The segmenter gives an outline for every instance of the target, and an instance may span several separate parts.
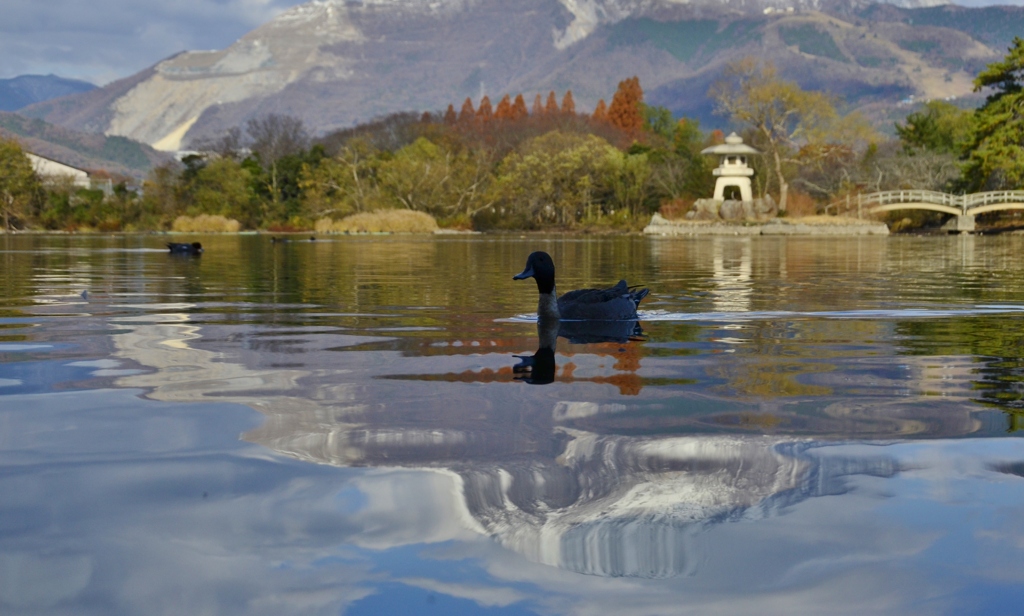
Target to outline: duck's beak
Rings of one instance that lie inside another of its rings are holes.
[[[520,280],[532,277],[534,276],[534,272],[532,266],[528,265],[526,269],[521,273],[513,276],[513,280]]]

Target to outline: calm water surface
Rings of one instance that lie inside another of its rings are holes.
[[[1024,237],[789,239],[780,238],[370,237],[272,244],[264,236],[202,237],[207,252],[199,258],[169,256],[159,236],[0,238],[0,614],[790,614],[794,613],[1017,614],[1024,599],[1024,293]],[[540,248],[555,256],[560,290],[627,280],[650,287],[639,326],[562,333],[552,365],[538,338],[534,281],[513,282],[529,252]],[[533,375],[513,371],[519,357],[536,355]]]

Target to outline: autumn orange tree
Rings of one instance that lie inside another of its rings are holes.
[[[491,102],[488,96],[485,95],[481,100],[477,112],[477,116],[480,120],[487,121],[491,119],[493,115],[493,110]]]
[[[644,118],[642,109],[643,93],[638,77],[634,77],[621,81],[609,107],[607,113],[608,121],[614,126],[628,133],[637,133],[643,128]]]
[[[576,113],[575,108],[575,102],[571,90],[567,90],[562,102],[561,112],[568,115]]]
[[[528,116],[527,108],[522,94],[520,92],[516,97],[512,106],[512,119],[517,120]]]
[[[459,122],[470,122],[476,115],[471,98],[467,97],[464,102],[458,117]]]
[[[556,95],[554,91],[550,91],[547,100],[545,107],[544,112],[548,114],[556,114],[559,112],[559,108]]]
[[[498,120],[508,120],[512,118],[512,106],[510,96],[507,94],[502,97],[494,111],[494,118]]]

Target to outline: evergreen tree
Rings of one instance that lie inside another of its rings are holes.
[[[942,153],[959,153],[970,130],[970,112],[962,110],[947,102],[939,100],[927,102],[924,110],[909,114],[904,124],[895,123],[895,130],[908,152],[916,148]]]
[[[596,121],[608,121],[606,104],[604,99],[600,99],[597,104],[592,115],[592,119]]]
[[[444,124],[451,125],[455,124],[458,118],[453,105],[449,104],[445,114],[444,115]]]
[[[643,92],[637,76],[619,82],[618,88],[607,111],[608,121],[614,126],[631,133],[638,133],[643,127],[644,119],[641,105],[643,101]]]
[[[567,90],[562,102],[561,111],[564,114],[571,115],[575,115],[576,111],[575,108],[575,104],[571,90]]]
[[[41,182],[35,172],[30,161],[17,141],[0,138],[0,209],[2,213],[4,229],[12,229],[13,219],[23,223],[30,216],[32,207],[38,200],[42,192]]]
[[[966,187],[970,190],[1018,189],[1024,187],[1024,40],[1016,36],[1003,61],[991,64],[974,79],[975,92],[989,87],[995,90],[988,97],[985,104],[975,111],[969,139],[966,146],[967,160],[963,168],[963,176]]]

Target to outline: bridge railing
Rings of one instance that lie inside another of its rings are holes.
[[[964,209],[965,206],[963,196],[936,191],[926,190],[898,190],[873,193],[865,196],[865,203],[873,205],[886,205],[902,203],[928,203]]]
[[[1004,203],[1024,202],[1024,190],[1008,190],[1006,191],[992,191],[965,195],[965,207],[968,209],[985,205]]]
[[[872,207],[905,203],[923,203],[941,205],[958,209],[966,215],[970,215],[972,209],[982,206],[1005,203],[1024,203],[1024,190],[993,191],[963,195],[956,195],[932,190],[895,190],[853,195],[847,195],[844,200],[836,201],[824,207],[824,214],[832,214],[856,212],[858,217],[862,217],[865,210]]]
[[[856,211],[860,218],[866,209],[877,206],[905,203],[930,203],[964,210],[968,207],[965,201],[965,196],[929,190],[911,189],[905,190],[885,191],[847,196],[844,200],[833,202],[824,208],[825,214]]]
[[[961,196],[936,191],[924,190],[895,190],[853,195],[848,195],[844,200],[833,202],[824,208],[824,214],[837,214],[842,211],[848,213],[856,211],[858,218],[862,217],[865,209],[880,205],[917,202],[932,203],[953,207],[964,208]]]

